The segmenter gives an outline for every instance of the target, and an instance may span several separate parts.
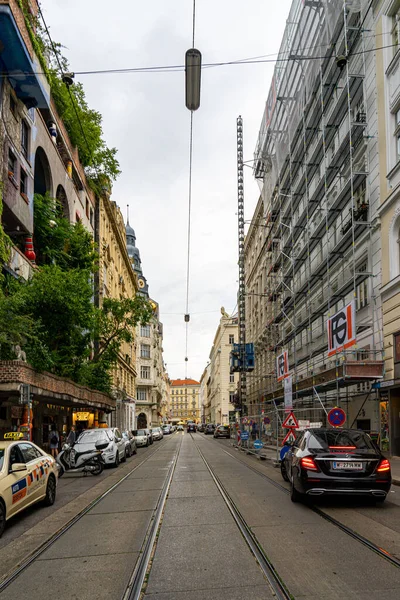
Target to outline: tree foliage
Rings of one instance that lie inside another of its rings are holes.
[[[82,84],[76,83],[68,89],[61,78],[61,73],[70,72],[71,68],[67,60],[63,55],[63,45],[55,42],[51,43],[39,19],[34,19],[29,8],[28,0],[19,0],[19,4],[25,16],[25,20],[32,43],[39,60],[49,82],[52,96],[56,105],[59,115],[63,121],[73,145],[78,148],[79,158],[89,178],[95,183],[99,175],[104,174],[113,182],[120,174],[119,163],[116,157],[117,152],[116,148],[108,148],[103,137],[102,120],[102,115],[89,107]]]
[[[81,223],[71,224],[62,214],[62,208],[58,200],[52,198],[47,194],[43,196],[35,193],[34,200],[34,244],[37,254],[36,262],[40,265],[47,265],[56,263],[62,270],[73,269],[81,269],[93,271],[97,262],[97,255],[92,236]]]

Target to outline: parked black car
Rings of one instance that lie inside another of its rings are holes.
[[[204,432],[205,435],[212,434],[213,434],[215,429],[215,425],[210,423],[206,425]]]
[[[383,502],[391,486],[391,473],[390,464],[378,447],[364,431],[349,429],[328,429],[323,428],[307,430],[298,434],[295,441],[286,454],[281,464],[281,472],[284,479],[291,482],[291,500],[295,503],[311,497],[329,495],[352,496],[365,496],[374,498],[377,502]]]
[[[205,428],[205,423],[200,423],[197,427],[197,431],[200,432],[204,432]]]

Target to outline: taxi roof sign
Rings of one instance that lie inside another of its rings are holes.
[[[9,432],[4,434],[4,440],[17,440],[22,439],[24,438],[24,434],[21,432]]]

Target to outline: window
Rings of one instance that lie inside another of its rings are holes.
[[[136,391],[136,399],[138,400],[142,400],[140,401],[145,402],[147,398],[147,391],[145,390],[141,390],[139,387]]]
[[[16,163],[16,158],[14,154],[11,150],[9,150],[8,157],[8,166],[9,176],[11,176],[13,177],[15,173]]]
[[[235,402],[235,392],[230,392],[229,395],[229,402],[232,404],[236,403]]]
[[[42,458],[43,456],[35,447],[28,443],[23,443],[19,444],[19,446],[20,451],[21,450],[24,460],[25,463],[35,460],[39,458]]]
[[[25,195],[26,197],[27,193],[27,175],[23,168],[21,166],[20,171],[20,193]]]
[[[144,325],[146,326],[141,326],[140,331],[141,338],[142,337],[150,337],[150,325]]]
[[[143,379],[150,379],[150,367],[148,366],[141,366],[141,370],[140,371],[142,380]]]
[[[393,56],[396,54],[399,48],[399,39],[400,11],[400,7],[392,17],[392,26],[391,31],[393,50]]]
[[[23,155],[26,159],[28,158],[29,148],[29,136],[30,130],[25,120],[22,120],[21,125],[21,151]]]
[[[356,309],[359,310],[367,306],[368,304],[368,276],[364,281],[357,286],[356,291]],[[367,271],[367,263],[365,262],[357,268],[357,273],[363,273]]]
[[[10,453],[10,468],[13,464],[18,463],[24,463],[25,461],[19,448],[19,445],[16,445],[11,448]]]
[[[229,336],[229,344],[232,344],[230,345],[234,344],[234,336],[235,335],[231,334]]]
[[[236,382],[235,381],[235,379],[234,374],[230,374],[229,378],[229,382],[232,383]]]
[[[146,344],[141,344],[141,358],[150,358],[150,345]]]
[[[394,362],[396,363],[400,363],[400,333],[396,333],[395,335],[394,333]]]
[[[400,109],[396,111],[395,116],[395,128],[394,132],[396,144],[396,160],[399,161],[400,159]]]
[[[90,208],[90,222],[91,226],[93,226],[94,212],[92,208]]]
[[[86,197],[85,210],[85,212],[88,219],[89,217],[89,202],[87,198]]]

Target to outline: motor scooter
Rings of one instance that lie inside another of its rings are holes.
[[[72,472],[76,473],[81,472],[86,476],[88,472],[93,475],[97,475],[101,474],[104,468],[104,460],[102,456],[103,450],[108,446],[108,442],[99,442],[101,441],[95,443],[95,448],[84,452],[78,453],[73,447],[66,443],[63,445],[62,450],[56,457],[56,461],[59,467],[59,478],[66,472]]]

